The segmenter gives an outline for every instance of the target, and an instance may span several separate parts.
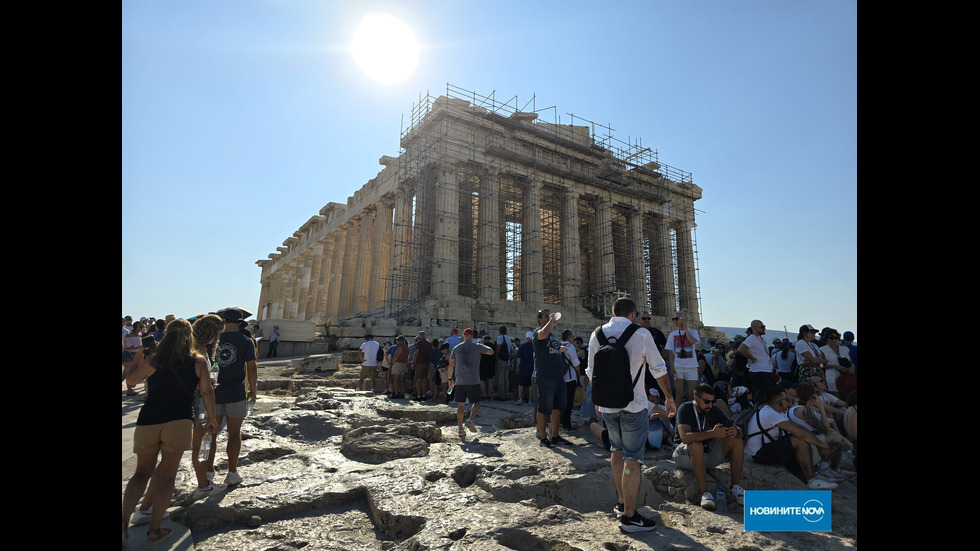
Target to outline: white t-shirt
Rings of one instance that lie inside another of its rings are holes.
[[[768,348],[762,337],[753,334],[749,336],[743,342],[748,349],[750,354],[758,360],[758,363],[753,363],[751,358],[746,366],[750,372],[763,372],[767,373],[772,371],[772,365],[768,353]]]
[[[763,445],[779,438],[780,428],[776,426],[778,423],[789,420],[786,414],[775,411],[772,407],[767,404],[759,411],[759,419],[763,427],[767,429],[765,432],[768,436],[763,441],[763,434],[758,434],[747,439],[744,451],[747,455],[754,456],[760,450]],[[750,435],[760,431],[754,414],[746,424],[747,431],[746,435]]]
[[[359,349],[364,353],[364,360],[362,365],[367,366],[378,366],[377,353],[381,344],[373,340],[363,342]]]
[[[560,344],[567,347],[566,351],[562,354],[568,359],[572,366],[578,367],[580,365],[580,361],[578,358],[573,344],[566,341],[564,341]],[[576,380],[576,371],[573,369],[567,369],[567,362],[564,374],[564,382],[571,382]]]
[[[837,369],[828,366],[835,365],[839,366],[839,357],[847,357],[849,360],[849,350],[845,347],[839,345],[840,355],[834,352],[829,344],[820,348],[820,350],[829,362],[825,370],[825,377],[828,387],[828,391],[837,392],[836,380],[840,373]]]
[[[667,342],[665,350],[673,353],[673,365],[676,367],[698,367],[698,361],[694,345],[694,341],[699,339],[699,335],[695,329],[686,329],[687,335],[681,335],[679,330],[672,331],[667,337]],[[686,357],[680,357],[682,350]]]

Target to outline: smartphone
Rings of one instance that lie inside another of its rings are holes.
[[[142,347],[152,350],[156,348],[156,342],[152,336],[147,336],[142,338]]]

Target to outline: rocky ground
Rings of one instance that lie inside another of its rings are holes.
[[[658,527],[653,533],[621,534],[613,510],[616,499],[607,455],[576,414],[572,421],[581,428],[565,435],[574,446],[541,448],[536,438],[531,407],[507,402],[485,401],[473,431],[462,438],[457,434],[454,405],[398,400],[353,389],[358,367],[342,364],[338,372],[281,374],[281,365],[260,365],[259,398],[254,415],[246,419],[239,472],[245,481],[217,495],[193,502],[194,481],[188,453],[178,476],[171,519],[190,527],[196,548],[212,550],[294,550],[298,549],[387,550],[595,550],[700,549],[723,550],[780,549],[833,550],[857,547],[857,479],[834,490],[832,532],[745,532],[742,507],[730,501],[728,514],[706,511],[694,502],[699,496],[692,474],[676,469],[667,450],[647,454],[638,504],[641,513],[656,520]],[[741,484],[747,489],[806,489],[782,468],[756,466],[747,462]],[[223,432],[218,438],[218,481],[226,468]],[[714,488],[714,476],[728,485],[727,465],[709,472],[709,487]]]

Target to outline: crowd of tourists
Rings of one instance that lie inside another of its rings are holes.
[[[740,481],[743,460],[784,466],[811,489],[832,489],[857,475],[857,348],[852,332],[801,325],[798,340],[767,338],[765,324],[754,319],[743,335],[729,340],[702,339],[683,308],[671,318],[675,328],[666,335],[651,324],[651,313],[639,311],[630,299],[618,299],[611,320],[588,335],[575,335],[572,329],[559,330],[560,313],[539,310],[534,329],[514,338],[503,325],[494,335],[469,328],[452,330],[446,340],[428,339],[425,332],[378,341],[368,333],[358,351],[361,365],[357,388],[401,400],[456,404],[459,438],[477,430],[474,423],[483,400],[508,401],[534,408],[537,439],[542,447],[573,445],[561,435],[578,429],[571,421],[575,406],[600,445],[610,451],[618,499],[615,509],[623,532],[653,530],[654,522],[637,514],[635,504],[644,450],[668,448],[679,468],[693,471],[701,494],[701,507],[715,509],[717,494],[708,491],[705,470],[730,461],[732,479],[727,496],[741,504],[745,497]],[[148,544],[154,544],[170,534],[160,526],[166,507],[153,508],[153,502],[170,504],[177,465],[184,450],[191,449],[198,482],[197,498],[243,481],[237,471],[242,421],[255,397],[257,343],[246,327],[247,310],[231,308],[190,319],[123,318],[122,365],[129,395],[144,380],[147,396],[136,427],[137,469],[127,487],[123,503],[123,540],[127,538],[127,525],[149,523]],[[228,430],[228,472],[223,485],[213,483],[215,448],[199,457],[203,439],[215,440],[220,429]],[[619,351],[630,392],[618,402],[612,399],[606,384]],[[841,461],[851,456],[854,471],[841,469]],[[152,377],[157,370],[174,372],[174,376]]]

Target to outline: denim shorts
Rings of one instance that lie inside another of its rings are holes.
[[[547,379],[536,378],[537,392],[537,412],[547,415],[551,414],[553,410],[564,411],[567,401],[567,388],[565,382],[561,379]]]
[[[602,418],[608,430],[611,452],[622,452],[624,460],[631,460],[642,464],[649,431],[649,413],[646,408],[638,412],[634,413],[623,410],[615,413],[602,413]]]

